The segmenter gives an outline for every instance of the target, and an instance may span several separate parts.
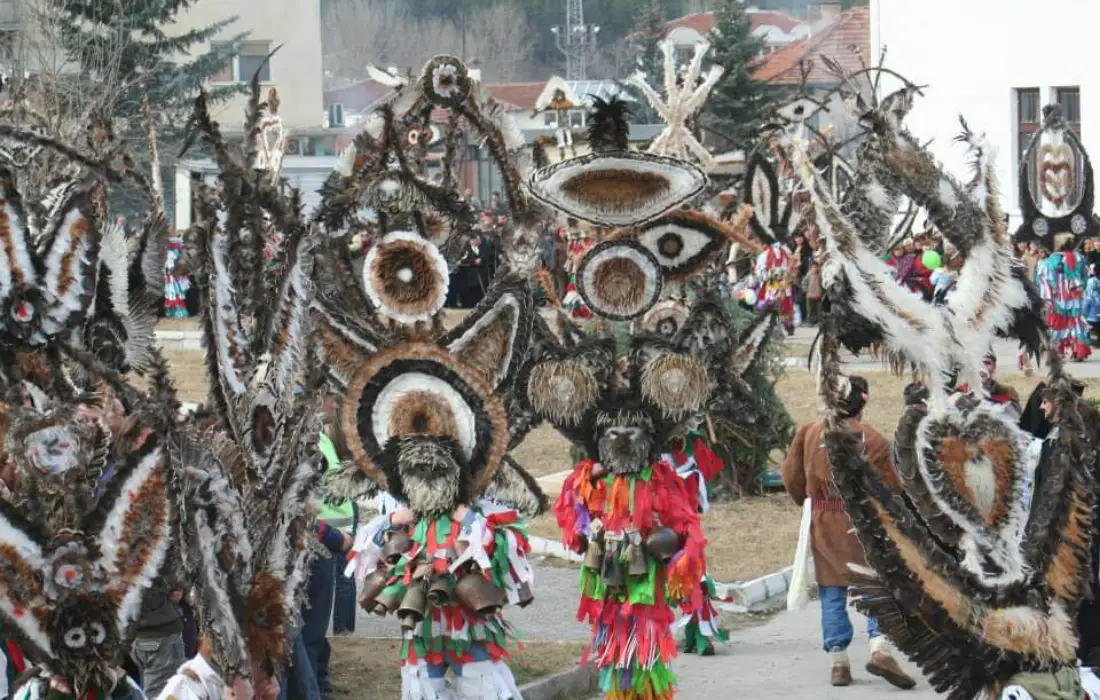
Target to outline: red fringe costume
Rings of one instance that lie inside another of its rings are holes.
[[[709,448],[699,433],[690,433],[687,442],[690,447],[686,451],[682,440],[672,452],[671,458],[678,475],[683,481],[687,495],[695,512],[702,514],[709,510],[708,483],[722,471],[724,463],[720,456]],[[728,634],[719,627],[720,613],[712,602],[718,596],[713,580],[705,571],[701,583],[692,596],[682,602],[681,608],[685,616],[686,652],[703,654],[711,638],[724,642],[728,641]]]
[[[675,677],[669,666],[677,652],[672,626],[675,615],[670,605],[696,597],[705,568],[705,543],[698,515],[682,481],[667,462],[660,461],[632,475],[599,474],[592,460],[580,462],[565,482],[553,511],[563,532],[563,544],[577,553],[584,549],[594,521],[601,520],[605,535],[612,537],[635,529],[643,540],[658,527],[668,527],[679,535],[682,549],[666,564],[646,555],[649,573],[643,576],[626,576],[627,584],[614,592],[608,591],[599,572],[584,568],[581,575],[582,595],[577,618],[592,625],[593,635],[581,663],[594,663],[600,668],[600,686],[608,700],[662,699],[673,698]]]

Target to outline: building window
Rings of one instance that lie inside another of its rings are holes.
[[[1056,102],[1061,106],[1064,119],[1073,131],[1080,137],[1081,114],[1080,101],[1080,87],[1060,87],[1055,89],[1055,94]]]
[[[254,75],[258,70],[260,82],[268,83],[272,81],[271,72],[271,61],[267,60],[271,50],[271,41],[243,41],[239,46],[239,51],[231,57],[221,71],[213,76],[212,81],[216,83],[249,83]],[[212,49],[227,49],[229,44],[222,42],[212,42]]]
[[[1025,152],[1033,136],[1041,127],[1041,101],[1039,88],[1025,88],[1016,90],[1017,106],[1017,119],[1018,153],[1021,158]]]

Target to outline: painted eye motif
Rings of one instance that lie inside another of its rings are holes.
[[[90,637],[93,645],[101,645],[105,640],[107,635],[105,627],[101,624],[93,621],[89,626]]]
[[[670,214],[642,228],[637,237],[638,242],[656,258],[665,275],[674,279],[692,274],[700,269],[727,241],[721,222],[698,212],[683,211]]]
[[[66,631],[63,636],[63,640],[66,647],[70,649],[80,649],[84,648],[87,642],[87,635],[84,629],[79,627],[73,628]]]

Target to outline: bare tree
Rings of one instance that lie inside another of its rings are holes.
[[[112,102],[112,97],[123,93],[128,87],[130,78],[120,70],[121,58],[128,35],[126,27],[119,27],[95,47],[95,51],[86,51],[88,63],[84,70],[70,61],[62,40],[56,5],[46,0],[23,0],[24,28],[20,35],[17,64],[21,65],[27,78],[18,77],[15,81],[17,95],[23,99],[16,105],[24,110],[23,116],[51,136],[70,140],[86,127],[93,112]],[[95,78],[96,90],[87,90],[88,82],[80,78]],[[101,0],[120,6],[127,0]]]
[[[457,22],[447,19],[418,20],[412,17],[400,0],[342,0],[330,6],[323,21],[326,73],[348,79],[364,78],[367,63],[415,72],[433,55],[449,53],[481,66],[485,80],[510,81],[527,76],[534,43],[526,17],[521,8],[509,0],[499,0],[492,6],[459,15]]]

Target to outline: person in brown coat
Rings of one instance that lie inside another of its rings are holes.
[[[782,480],[795,503],[801,506],[807,498],[812,499],[811,547],[813,552],[822,613],[823,647],[831,658],[831,683],[835,686],[848,686],[852,681],[850,662],[846,653],[855,633],[847,611],[848,564],[866,565],[863,549],[852,531],[852,525],[832,478],[831,468],[824,445],[825,422],[819,421],[801,427],[793,439],[781,471]],[[870,388],[865,378],[853,376],[845,414],[851,428],[863,433],[869,462],[889,487],[901,490],[891,462],[890,442],[873,428],[859,424]],[[915,687],[915,681],[902,670],[893,657],[887,640],[881,636],[876,619],[868,618],[867,631],[871,641],[871,657],[865,668],[870,674],[883,678],[896,687],[907,689]]]

